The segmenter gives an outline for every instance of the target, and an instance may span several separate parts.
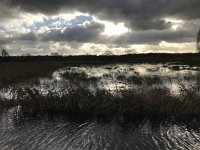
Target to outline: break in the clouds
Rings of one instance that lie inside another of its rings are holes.
[[[33,54],[48,54],[52,52],[57,52],[68,55],[91,54],[102,54],[108,51],[115,54],[133,53],[160,52],[196,52],[195,42],[196,34],[200,26],[200,1],[198,0],[140,0],[81,0],[0,0],[0,48],[6,48],[11,54],[15,55],[28,53]]]

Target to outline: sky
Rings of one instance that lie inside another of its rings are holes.
[[[12,55],[24,55],[28,54],[35,55],[48,55],[56,52],[63,55],[82,55],[89,54],[93,55],[112,54],[120,55],[122,54],[145,53],[179,53],[196,52],[196,36],[200,26],[200,0],[0,0],[0,49],[6,49]]]

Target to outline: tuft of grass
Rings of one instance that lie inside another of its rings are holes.
[[[124,81],[128,83],[131,83],[137,85],[141,85],[143,84],[148,85],[161,84],[162,82],[162,78],[159,76],[155,75],[151,76],[149,75],[145,75],[141,76],[133,75],[129,77],[127,77],[124,75],[117,75],[117,80]]]
[[[180,85],[181,90],[181,94],[177,96],[171,94],[169,89],[165,88],[157,88],[147,89],[142,91],[134,90],[119,90],[112,93],[106,90],[98,89],[94,92],[88,89],[81,88],[81,87],[74,89],[63,89],[62,92],[54,92],[50,91],[45,94],[40,91],[36,89],[24,88],[19,87],[13,90],[12,94],[13,98],[9,100],[3,99],[0,100],[0,108],[3,109],[17,106],[21,106],[21,111],[27,114],[44,113],[51,114],[56,113],[60,113],[86,115],[122,116],[131,118],[135,116],[144,117],[181,117],[200,116],[200,95],[197,86],[192,86],[186,89],[184,85]]]
[[[88,76],[85,72],[70,72],[66,71],[65,73],[61,74],[62,77],[71,81],[77,81],[75,82],[80,81],[90,82],[89,81],[97,82],[99,79],[98,77],[92,77]]]

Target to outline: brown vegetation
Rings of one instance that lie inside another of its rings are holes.
[[[58,62],[28,62],[26,63],[1,63],[0,66],[0,87],[10,84],[36,77],[40,76],[40,77],[50,73],[55,70],[62,66],[62,63]]]
[[[73,89],[63,90],[59,92],[54,92],[50,91],[46,94],[42,94],[42,92],[35,89],[23,88],[17,88],[12,90],[13,99],[7,100],[2,98],[0,101],[0,109],[7,108],[16,106],[20,106],[22,112],[25,112],[25,114],[44,113],[51,114],[56,113],[77,114],[81,115],[85,114],[96,115],[102,115],[123,116],[127,116],[131,117],[135,116],[152,117],[181,117],[196,116],[200,116],[200,96],[197,86],[192,86],[187,89],[181,84],[181,94],[176,96],[170,93],[169,89],[165,88],[146,89],[141,91],[135,90],[127,90],[115,91],[114,93],[104,90],[97,89],[95,93],[87,89],[79,88]]]

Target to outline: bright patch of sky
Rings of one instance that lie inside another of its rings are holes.
[[[5,30],[3,26],[0,26],[0,32],[3,32]]]
[[[120,35],[128,32],[129,31],[128,28],[125,27],[124,23],[120,23],[116,24],[110,22],[106,22],[105,25],[105,31],[101,34],[110,35],[108,36],[116,35]]]
[[[94,17],[94,20],[97,22],[104,24],[105,28],[105,30],[102,34],[104,35],[113,36],[113,35],[118,36],[125,33],[130,32],[130,30],[125,26],[124,22],[117,23],[109,22],[111,21],[99,20],[98,18]]]
[[[177,19],[171,18],[165,18],[164,20],[167,22],[171,22],[172,24],[171,29],[173,30],[177,30],[179,28],[183,26],[184,22],[185,21]]]
[[[90,22],[94,19],[90,16],[80,15],[81,16],[76,16],[76,17],[70,20],[63,18],[55,17],[51,17],[45,18],[43,22],[36,22],[31,25],[28,25],[24,23],[22,26],[24,28],[36,31],[43,27],[45,27],[49,29],[57,29],[72,28],[78,25],[82,25],[85,21]]]

